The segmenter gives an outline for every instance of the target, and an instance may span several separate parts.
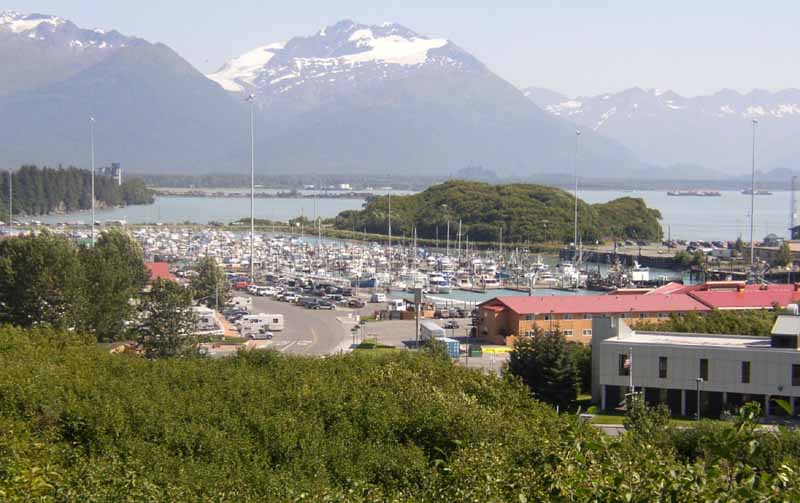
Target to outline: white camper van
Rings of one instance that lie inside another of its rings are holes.
[[[282,331],[284,328],[284,316],[281,314],[258,314],[254,315],[246,315],[236,324],[242,336],[250,336],[263,331]]]
[[[193,309],[197,318],[197,331],[202,332],[212,331],[218,329],[217,322],[213,310],[200,306],[193,307]]]

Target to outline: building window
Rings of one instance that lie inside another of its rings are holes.
[[[660,358],[659,356],[659,366],[658,370],[659,374],[659,378],[666,379],[668,374],[668,358],[666,357],[661,356]]]
[[[702,358],[704,359],[700,359],[699,366],[699,377],[703,379],[704,381],[708,381],[708,359]]]
[[[630,365],[628,361],[628,354],[618,354],[618,366],[619,376],[628,376],[630,373]]]
[[[592,329],[583,329],[582,334],[585,336],[591,336],[592,334]]]
[[[535,317],[536,316],[532,314],[529,314],[525,315],[525,320],[528,321],[533,321]]]
[[[569,329],[565,330],[564,329],[563,334],[564,336],[569,337],[573,335],[573,330]]]
[[[749,361],[742,361],[741,364],[741,383],[750,383],[750,377],[751,365]]]
[[[583,317],[584,320],[592,320],[592,314],[584,314]]]
[[[571,320],[573,319],[573,315],[568,313],[569,314],[564,314],[563,317],[564,320]]]
[[[552,315],[548,314],[545,314],[543,317],[544,321],[550,321],[552,319]]]
[[[792,386],[800,386],[800,364],[793,364],[792,367]]]
[[[632,313],[628,312],[626,312],[622,314],[623,319],[624,318],[630,318],[632,317]]]
[[[643,312],[638,314],[640,319],[644,319],[649,317],[648,313]]]
[[[658,318],[668,318],[669,316],[669,314],[665,312],[661,312],[659,313],[658,314]]]

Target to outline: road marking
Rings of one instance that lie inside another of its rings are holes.
[[[296,344],[298,342],[296,341],[292,341],[277,351],[284,352],[289,348]]]

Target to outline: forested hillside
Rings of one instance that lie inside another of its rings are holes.
[[[35,166],[24,166],[13,173],[13,204],[15,216],[21,214],[33,216],[57,212],[68,212],[91,208],[91,171],[74,168],[39,168]],[[154,201],[152,193],[140,179],[125,180],[120,187],[112,177],[95,175],[95,194],[98,207],[104,207],[137,204],[150,204]],[[0,178],[0,205],[7,213],[9,193],[9,175],[6,171]]]
[[[444,238],[449,218],[451,239],[456,239],[459,219],[462,221],[462,240],[469,236],[470,241],[493,242],[500,240],[501,231],[504,242],[571,242],[574,238],[574,196],[561,189],[541,185],[525,184],[491,185],[486,183],[462,181],[450,181],[431,187],[421,193],[407,196],[395,196],[391,198],[393,234],[411,236],[415,226],[419,237],[428,238]],[[661,217],[659,210],[648,208],[641,198],[621,198],[608,203],[591,205],[579,200],[579,238],[585,242],[611,237],[656,240],[664,236],[659,221]],[[336,219],[336,226],[341,229],[356,229],[374,233],[388,234],[389,196],[372,199],[362,211],[353,210],[340,213]]]
[[[460,367],[426,353],[356,354],[322,359],[285,356],[276,352],[244,352],[226,361],[190,357],[155,360],[126,355],[113,355],[74,333],[42,329],[0,328],[0,501],[328,501],[332,502],[387,501],[441,502],[626,501],[798,501],[799,445],[797,432],[757,432],[745,424],[683,430],[636,428],[622,437],[611,437],[567,414],[559,415],[547,405],[534,401],[523,385]]]

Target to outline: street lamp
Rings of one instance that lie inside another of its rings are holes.
[[[752,156],[751,179],[751,189],[750,220],[750,257],[751,273],[754,265],[754,210],[755,180],[755,157],[756,135],[756,126],[758,123],[758,119],[752,119]]]
[[[250,234],[250,278],[252,282],[255,282],[254,271],[254,109],[255,97],[253,94],[249,94],[246,99],[250,106],[250,117],[251,163],[251,198],[250,202],[251,210],[251,217],[250,221],[251,225]]]
[[[700,385],[705,381],[699,376],[696,380],[696,415],[698,422],[701,417],[701,413],[700,408],[701,408]]]
[[[95,214],[95,157],[94,134],[94,128],[95,118],[91,115],[89,119],[91,162],[91,236],[92,246],[95,246],[95,222],[96,221]]]

